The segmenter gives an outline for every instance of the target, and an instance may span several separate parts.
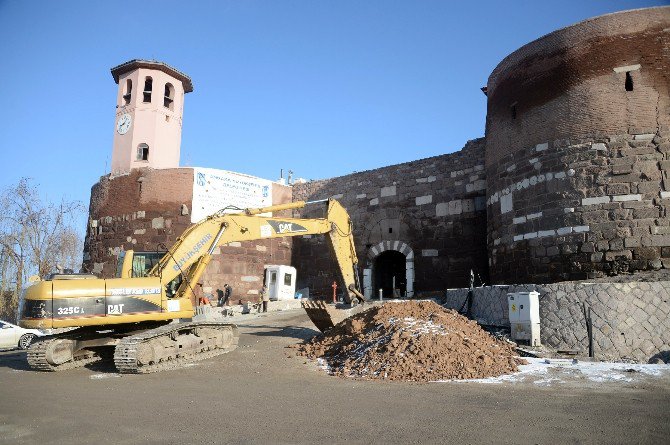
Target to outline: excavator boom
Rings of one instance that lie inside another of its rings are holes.
[[[189,227],[150,271],[138,276],[133,269],[133,251],[126,251],[120,263],[117,278],[101,279],[91,275],[56,275],[32,284],[26,291],[21,326],[32,328],[78,328],[64,333],[44,338],[28,352],[28,361],[33,369],[53,371],[81,366],[100,359],[100,349],[115,347],[114,362],[121,372],[152,372],[169,368],[165,363],[179,364],[204,358],[233,350],[237,346],[238,331],[234,325],[225,323],[168,323],[175,320],[192,318],[193,314],[194,287],[203,274],[217,247],[233,242],[317,234],[327,235],[344,282],[347,302],[363,301],[357,271],[357,260],[352,234],[351,221],[345,209],[336,200],[329,200],[326,218],[308,219],[262,216],[267,212],[300,208],[313,203],[298,202],[257,209],[248,209],[240,213],[217,213]],[[305,308],[320,329],[326,329],[338,321],[338,312]]]

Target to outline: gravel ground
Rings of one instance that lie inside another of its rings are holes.
[[[0,351],[0,443],[15,444],[50,443],[86,444],[95,443],[133,444],[140,443],[413,443],[664,443],[670,435],[670,374],[662,366],[657,371],[639,371],[617,364],[609,371],[591,367],[584,371],[568,362],[556,362],[553,366],[537,360],[519,375],[493,381],[417,383],[354,380],[329,376],[315,363],[298,356],[285,347],[317,334],[302,311],[290,311],[251,317],[241,322],[240,349],[184,369],[149,375],[118,375],[109,364],[62,373],[38,373],[27,370],[24,351]]]

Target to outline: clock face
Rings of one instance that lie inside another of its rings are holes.
[[[132,120],[131,116],[128,114],[123,114],[119,119],[117,123],[117,132],[122,135],[126,133],[127,133],[131,126]]]

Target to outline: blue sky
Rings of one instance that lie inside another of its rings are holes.
[[[109,73],[110,68],[133,58],[159,59],[190,75],[196,90],[186,96],[180,165],[222,168],[276,180],[280,169],[292,169],[297,177],[320,179],[456,151],[468,140],[484,135],[486,99],[480,90],[492,70],[507,54],[544,34],[593,16],[628,9],[667,4],[667,1],[420,1],[168,1],[58,1],[0,0],[1,126],[0,150],[4,167],[0,182],[1,189],[30,176],[50,199],[80,200],[87,206],[92,184],[109,171],[117,86]]]

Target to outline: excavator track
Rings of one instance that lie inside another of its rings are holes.
[[[68,353],[67,350],[74,341],[74,340],[66,338],[52,337],[32,344],[27,352],[27,360],[30,368],[34,370],[51,372],[67,370],[82,367],[105,359],[105,357],[94,351],[79,351],[75,354]],[[64,352],[59,354],[59,349]]]
[[[239,334],[237,326],[229,323],[211,322],[189,322],[171,324],[123,338],[115,348],[114,361],[117,370],[122,373],[137,374],[150,373],[179,368],[193,362],[203,360],[232,351],[238,346]]]

